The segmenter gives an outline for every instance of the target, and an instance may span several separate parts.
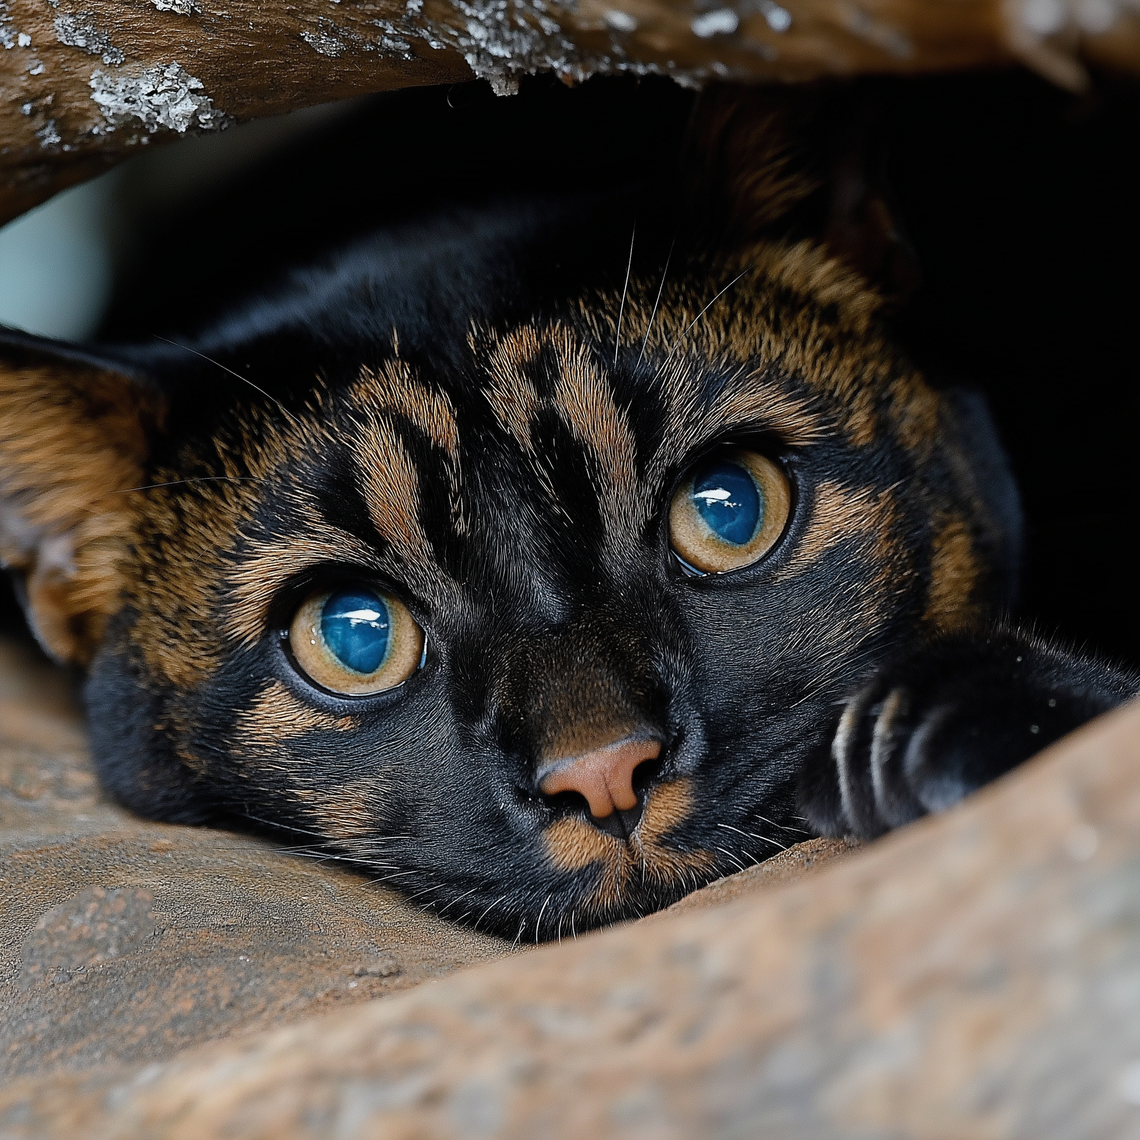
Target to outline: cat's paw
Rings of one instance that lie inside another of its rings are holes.
[[[800,810],[820,834],[874,837],[928,813],[946,809],[1101,712],[1120,703],[1135,691],[1135,681],[1098,662],[1082,658],[1015,631],[1003,629],[945,639],[885,666],[846,702],[829,737],[829,746],[811,758],[800,776]]]

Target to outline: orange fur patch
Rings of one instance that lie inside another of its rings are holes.
[[[549,827],[544,836],[548,858],[558,871],[567,872],[577,871],[596,863],[612,863],[620,860],[620,849],[626,846],[621,840],[601,831],[582,818],[574,816],[564,816]]]
[[[382,564],[375,549],[349,533],[322,523],[312,529],[320,538],[293,536],[251,544],[240,564],[227,575],[232,594],[224,619],[227,633],[245,645],[255,644],[264,634],[267,610],[276,592],[293,577],[323,563],[352,564],[380,569]]]
[[[916,373],[909,373],[898,378],[891,387],[891,414],[895,427],[896,435],[903,447],[924,457],[939,438],[941,401],[936,392]]]
[[[471,522],[464,509],[461,493],[461,472],[459,454],[459,434],[453,406],[445,393],[430,390],[416,378],[408,364],[399,360],[387,361],[377,372],[364,368],[350,398],[355,406],[369,409],[371,415],[386,420],[389,431],[394,430],[390,416],[397,415],[407,419],[444,451],[450,488],[449,496],[453,524],[459,534],[471,533]],[[376,429],[368,428],[369,437]]]
[[[532,423],[543,405],[537,391],[522,371],[537,358],[543,347],[537,329],[531,326],[523,326],[502,337],[488,335],[486,371],[491,381],[484,393],[501,426],[511,434],[527,454],[533,454],[534,450],[530,432]],[[477,356],[481,355],[482,341],[473,334],[469,339],[470,350]]]
[[[712,439],[728,436],[743,429],[770,431],[789,444],[804,445],[824,435],[823,417],[812,411],[807,402],[790,396],[771,378],[759,372],[739,369],[725,382],[713,403],[699,401],[693,387],[681,376],[663,384],[670,402],[666,434],[652,464],[650,477],[655,486],[663,481],[669,469],[686,461],[698,447]]]
[[[387,781],[378,775],[348,781],[330,790],[306,789],[294,789],[293,794],[304,804],[317,832],[331,839],[344,843],[378,838],[382,820],[382,801],[388,790]]]
[[[877,325],[875,318],[882,301],[861,277],[819,245],[806,241],[791,245],[774,242],[755,244],[715,267],[699,284],[683,278],[665,286],[659,310],[647,337],[647,360],[660,359],[661,383],[669,390],[684,390],[687,376],[711,366],[726,369],[735,364],[804,382],[810,392],[823,397],[837,425],[857,447],[873,442],[877,429],[876,407],[879,394],[888,390],[902,370],[897,353]],[[795,431],[795,418],[815,410],[804,401],[786,426]],[[631,327],[640,323],[644,303],[632,305]],[[799,430],[818,433],[820,420],[805,419]]]
[[[259,448],[251,431],[250,447],[246,450],[244,467],[221,445],[215,458],[212,476],[185,481],[178,470],[160,470],[139,511],[137,561],[130,569],[129,595],[138,615],[129,635],[149,666],[177,687],[188,690],[216,669],[223,652],[223,626],[214,614],[220,587],[228,568],[225,558],[260,501],[260,485],[283,457],[273,446]],[[284,448],[284,441],[274,437],[271,442]],[[167,541],[170,535],[179,535],[178,542]],[[187,464],[199,465],[187,456]]]
[[[853,489],[832,481],[824,481],[817,486],[810,507],[809,521],[791,556],[775,576],[775,581],[786,581],[811,568],[818,559],[837,544],[854,536],[863,538],[880,536],[885,521],[883,515],[887,496],[873,488],[865,487]]]
[[[364,492],[372,522],[379,534],[390,542],[392,550],[400,562],[399,576],[409,588],[425,596],[449,596],[457,586],[439,567],[418,516],[420,502],[418,473],[395,430],[381,418],[367,425],[358,455]]]
[[[348,716],[332,716],[301,700],[283,683],[275,680],[259,694],[252,704],[239,715],[236,725],[236,745],[254,758],[281,755],[281,745],[313,731],[352,731],[357,725],[355,718]]]
[[[124,561],[134,531],[136,500],[128,491],[139,484],[148,446],[143,422],[160,418],[159,405],[144,399],[126,377],[79,367],[66,372],[59,368],[0,368],[0,561],[24,574],[35,625],[43,641],[59,659],[86,664],[98,643],[106,621],[121,606]]]
[[[618,907],[632,876],[640,874],[649,882],[661,885],[683,883],[686,888],[696,889],[705,881],[716,864],[712,853],[704,850],[686,851],[671,847],[665,841],[692,812],[692,792],[689,780],[679,780],[655,787],[649,794],[641,822],[627,843],[600,831],[584,819],[566,816],[549,828],[544,837],[548,859],[557,870],[571,873],[597,864],[600,874],[587,902],[603,911]]]
[[[971,599],[981,574],[981,570],[968,526],[960,516],[952,515],[943,520],[934,538],[931,562],[930,586],[923,619],[941,632],[955,631],[968,624],[976,615],[976,608]]]
[[[396,413],[406,418],[425,433],[433,442],[456,458],[458,447],[458,430],[453,407],[446,394],[431,391],[414,377],[408,364],[399,360],[387,361],[379,370],[362,369],[360,379],[350,393],[350,401],[357,406],[372,406],[377,413]]]

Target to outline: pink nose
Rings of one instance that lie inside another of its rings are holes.
[[[540,790],[549,795],[570,791],[580,793],[587,801],[592,815],[597,818],[607,817],[616,809],[624,811],[634,808],[638,801],[633,786],[633,772],[643,762],[656,759],[662,747],[657,739],[627,739],[557,762],[540,781]]]

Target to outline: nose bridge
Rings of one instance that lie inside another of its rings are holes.
[[[536,640],[527,655],[526,672],[528,736],[536,765],[604,747],[631,735],[646,732],[647,713],[636,691],[644,686],[638,683],[636,659],[628,661],[624,669],[615,659],[616,654],[584,632],[572,630]]]

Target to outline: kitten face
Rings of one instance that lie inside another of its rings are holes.
[[[318,346],[294,370],[321,378],[305,392],[286,382],[262,398],[275,370],[293,368],[276,334],[251,387],[184,389],[138,486],[120,606],[92,666],[88,695],[96,753],[108,785],[138,810],[175,819],[220,816],[272,824],[318,852],[347,855],[435,911],[514,937],[545,938],[644,913],[804,837],[793,803],[796,775],[823,740],[831,710],[886,652],[932,628],[955,629],[999,587],[1000,524],[973,476],[954,407],[897,358],[873,323],[874,298],[817,247],[770,245],[688,277],[633,279],[626,295],[588,290],[507,320],[477,320],[443,350],[413,322],[384,330],[356,360]],[[574,759],[627,749],[619,776],[557,778]],[[752,514],[724,540],[714,507],[739,499]],[[260,351],[248,340],[222,362],[240,369]]]

